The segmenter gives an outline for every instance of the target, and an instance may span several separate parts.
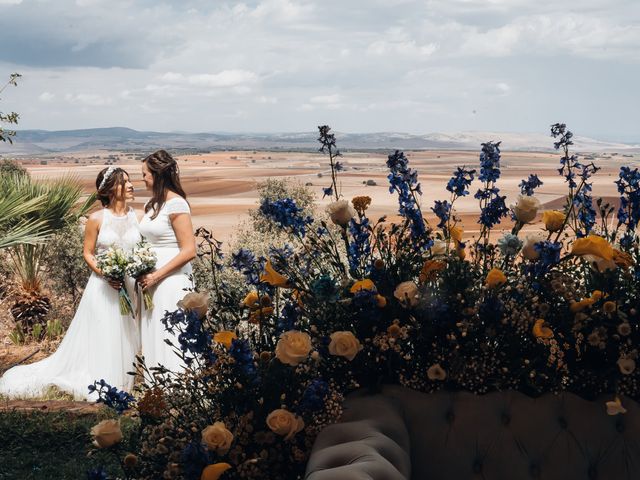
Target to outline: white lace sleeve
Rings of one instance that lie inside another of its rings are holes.
[[[180,197],[176,197],[166,202],[165,206],[165,210],[168,215],[182,213],[190,213],[190,209],[189,205],[186,200]]]

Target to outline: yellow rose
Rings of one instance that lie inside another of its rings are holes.
[[[209,465],[205,467],[201,475],[200,480],[219,480],[220,476],[227,470],[231,468],[231,465],[227,463],[214,463],[216,464]]]
[[[502,285],[507,282],[507,278],[501,270],[497,268],[492,268],[488,273],[485,280],[485,285],[490,288],[494,288]]]
[[[430,259],[425,262],[419,276],[420,281],[423,282],[434,280],[437,276],[438,272],[442,270],[446,267],[446,262],[440,260]]]
[[[518,200],[515,206],[512,206],[515,216],[517,220],[523,223],[528,223],[534,220],[540,207],[540,203],[538,199],[532,196],[519,195]]]
[[[353,217],[355,213],[353,209],[349,204],[348,200],[339,200],[332,203],[327,206],[326,210],[330,217],[331,221],[335,224],[343,227],[347,225]]]
[[[213,338],[214,342],[223,344],[228,350],[230,348],[234,339],[237,339],[237,335],[231,331],[221,331],[216,333],[215,333]]]
[[[260,281],[264,282],[276,287],[289,288],[288,279],[276,271],[268,259],[265,266],[265,273],[260,276]]]
[[[413,281],[407,281],[399,284],[396,288],[394,292],[394,297],[400,302],[402,306],[406,308],[413,307],[417,305],[419,301],[418,293],[418,288]]]
[[[203,318],[207,314],[209,303],[209,296],[207,293],[191,292],[182,297],[184,298],[177,303],[178,307],[186,311],[191,311],[197,313],[199,318]]]
[[[545,323],[544,319],[537,319],[533,327],[533,334],[536,338],[540,338],[547,339],[553,338],[554,334],[552,330],[549,327],[545,326],[544,327]]]
[[[216,452],[219,455],[225,455],[229,450],[234,438],[233,434],[228,430],[223,422],[218,421],[211,425],[206,427],[202,432],[202,442],[206,444],[208,450]]]
[[[625,414],[627,411],[622,405],[620,398],[617,395],[613,401],[606,402],[606,410],[608,415],[612,416],[620,414]]]
[[[267,416],[266,423],[271,430],[278,435],[284,436],[284,440],[290,440],[293,436],[304,428],[304,423],[303,419],[284,409],[276,409]]]
[[[253,291],[247,294],[241,303],[243,306],[251,308],[252,307],[257,307],[256,303],[257,304],[259,300],[259,296],[257,292]]]
[[[354,359],[358,352],[363,348],[359,341],[352,332],[346,331],[338,331],[331,334],[330,338],[331,340],[328,348],[330,354],[343,357],[350,361]]]
[[[110,420],[104,420],[92,427],[90,433],[93,438],[93,444],[100,448],[108,448],[120,442],[123,437],[119,420],[108,419]]]
[[[458,244],[463,241],[462,240],[463,232],[463,228],[458,226],[451,226],[449,230],[449,234],[452,240],[454,240]]]
[[[597,235],[589,235],[589,236],[577,239],[573,243],[571,253],[574,255],[592,255],[607,260],[612,260],[614,256],[614,249],[608,241],[602,237]]]
[[[290,330],[290,331],[282,333],[276,347],[275,356],[284,364],[292,366],[296,366],[307,358],[312,348],[310,336],[306,333],[294,330]]]
[[[378,291],[373,281],[369,279],[364,279],[355,282],[350,289],[350,293],[356,293],[361,290],[367,290],[375,292]]]
[[[542,213],[542,220],[544,224],[547,231],[552,232],[556,232],[560,230],[564,224],[566,216],[563,212],[556,210],[547,210]]]
[[[632,256],[628,253],[614,248],[614,255],[613,259],[617,266],[622,267],[630,267],[634,265]]]

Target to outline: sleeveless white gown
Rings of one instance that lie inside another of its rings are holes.
[[[59,347],[51,356],[32,364],[11,368],[0,379],[0,393],[10,397],[32,397],[42,395],[48,387],[55,385],[62,390],[72,394],[77,399],[95,400],[98,395],[88,393],[88,386],[96,380],[103,379],[112,386],[129,391],[133,385],[133,377],[126,372],[134,370],[135,355],[139,352],[139,324],[131,315],[125,316],[120,315],[118,292],[97,274],[92,272],[74,317]],[[103,209],[103,217],[96,244],[96,251],[100,252],[115,244],[125,249],[132,249],[140,238],[137,219],[134,211],[130,209],[127,215],[122,217],[115,216],[107,209]],[[135,282],[129,278],[126,283],[130,296]]]
[[[182,361],[171,347],[163,341],[168,338],[179,349],[177,337],[167,332],[161,321],[166,310],[172,312],[178,309],[176,303],[186,295],[185,289],[192,288],[193,284],[188,276],[192,271],[191,263],[187,263],[180,269],[173,272],[150,290],[153,296],[154,307],[150,310],[146,310],[143,305],[141,319],[141,335],[142,353],[147,367],[153,367],[159,364],[173,371],[183,370]],[[157,255],[156,270],[167,264],[180,250],[170,219],[171,214],[185,213],[190,214],[190,209],[186,200],[181,197],[174,197],[166,202],[155,219],[151,219],[152,210],[146,213],[140,223],[140,231]]]

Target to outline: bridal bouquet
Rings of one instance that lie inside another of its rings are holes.
[[[133,314],[133,308],[131,300],[124,285],[124,281],[129,261],[128,256],[122,249],[116,246],[111,246],[110,248],[96,255],[97,262],[97,266],[106,278],[122,282],[122,286],[119,290],[119,296],[120,312],[122,315]]]
[[[136,246],[129,255],[128,262],[126,269],[126,273],[132,277],[137,278],[142,275],[150,272],[155,269],[157,261],[157,255],[151,249],[150,244],[143,239]],[[148,311],[153,308],[153,302],[151,293],[146,289],[142,294],[145,307]]]

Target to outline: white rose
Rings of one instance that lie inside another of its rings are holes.
[[[344,357],[350,361],[354,359],[358,352],[363,348],[359,341],[352,332],[346,331],[333,332],[330,337],[331,341],[328,348],[331,355],[334,355]]]
[[[540,207],[540,203],[538,199],[533,196],[529,196],[519,195],[518,200],[516,205],[512,207],[517,220],[523,223],[528,223],[534,220],[537,214]]]
[[[414,307],[418,302],[418,288],[416,284],[412,281],[407,281],[399,284],[396,288],[394,292],[394,297],[397,298],[404,307]]]
[[[177,306],[182,309],[186,311],[192,311],[196,312],[199,318],[203,318],[207,314],[208,308],[209,298],[209,294],[205,293],[194,292],[190,292],[183,297],[183,299],[177,302]]]
[[[544,241],[546,237],[540,232],[539,232],[526,236],[524,244],[521,251],[524,258],[530,260],[537,260],[540,254],[535,248],[535,244]]]
[[[332,222],[337,225],[342,226],[346,226],[355,215],[355,210],[351,206],[347,200],[339,200],[332,203],[327,206],[326,210],[330,217]]]
[[[91,428],[90,434],[92,435],[94,445],[100,448],[107,448],[112,446],[121,441],[123,437],[120,426],[120,422],[117,420],[103,420]]]
[[[207,427],[201,432],[202,440],[206,445],[208,450],[214,451],[219,455],[223,455],[227,453],[231,446],[234,436],[226,427],[224,423],[219,421]]]
[[[444,241],[440,239],[435,239],[432,246],[431,247],[431,251],[432,255],[436,256],[439,255],[444,255],[446,252],[447,246],[447,242]]]
[[[592,255],[583,255],[584,259],[589,262],[591,268],[599,272],[604,272],[608,270],[613,271],[617,269],[617,265],[613,259],[609,260],[599,257]]]
[[[310,336],[306,333],[294,330],[291,330],[282,334],[281,335],[276,347],[275,355],[282,363],[293,366],[296,366],[307,358],[312,348]]]
[[[290,440],[293,436],[304,428],[304,423],[303,419],[284,409],[276,409],[267,416],[266,422],[269,428],[275,433],[284,437],[285,440]]]

